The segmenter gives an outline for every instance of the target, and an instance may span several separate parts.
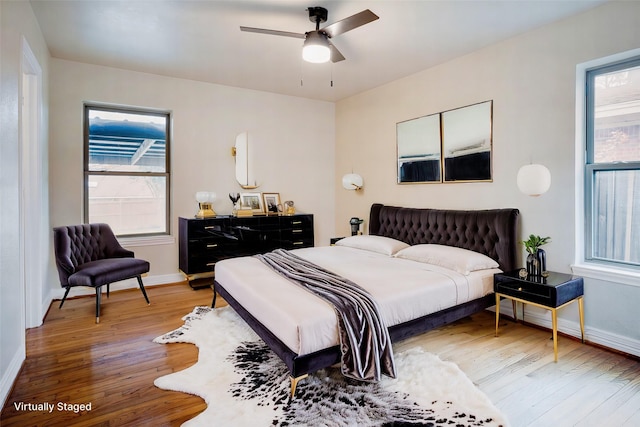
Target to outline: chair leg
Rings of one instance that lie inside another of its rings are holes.
[[[96,287],[96,324],[100,323],[99,322],[100,313],[101,295],[101,289],[100,287]]]
[[[138,280],[139,286],[148,305],[150,304],[150,302],[147,295],[142,281],[141,276],[136,276],[137,280]]]
[[[59,309],[62,308],[63,305],[70,290],[70,287],[67,287],[64,295],[59,306]]]

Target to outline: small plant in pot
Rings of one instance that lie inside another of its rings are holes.
[[[527,274],[531,276],[544,276],[547,274],[546,267],[546,253],[540,247],[546,244],[550,241],[550,237],[542,237],[531,234],[527,240],[522,241],[528,254],[526,262],[527,264]]]

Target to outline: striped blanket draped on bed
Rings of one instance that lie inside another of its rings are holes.
[[[342,358],[341,371],[347,377],[364,381],[379,381],[382,374],[395,378],[395,368],[391,343],[388,331],[382,319],[376,302],[368,292],[356,284],[319,266],[285,250],[279,249],[272,252],[255,256],[278,273],[322,298],[332,304],[337,314]]]

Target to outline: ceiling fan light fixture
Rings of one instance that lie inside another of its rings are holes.
[[[303,59],[308,62],[315,63],[324,63],[330,61],[331,53],[327,36],[319,32],[309,32],[306,36],[302,52]]]

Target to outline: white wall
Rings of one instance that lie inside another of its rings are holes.
[[[232,206],[227,193],[243,191],[235,181],[234,164],[231,149],[239,132],[248,131],[252,150],[256,153],[255,175],[260,186],[257,192],[279,192],[283,201],[293,199],[298,212],[314,214],[316,245],[328,245],[334,229],[334,104],[281,95],[86,64],[52,58],[51,65],[50,191],[51,226],[83,222],[82,188],[83,176],[83,102],[90,101],[169,110],[173,112],[173,132],[171,144],[172,201],[171,224],[174,240],[171,244],[130,247],[140,257],[150,261],[151,271],[145,283],[151,284],[169,281],[178,277],[177,221],[179,216],[192,217],[197,212],[196,191],[214,191],[218,198],[213,207],[218,214],[230,214]],[[51,288],[59,295],[60,287],[53,263],[50,273]]]
[[[336,108],[336,172],[336,221],[338,234],[348,234],[348,219],[354,215],[367,219],[370,205],[375,202],[397,205],[440,208],[484,208],[515,207],[521,209],[521,235],[537,234],[552,237],[552,242],[546,246],[548,269],[570,273],[575,253],[575,116],[576,66],[585,61],[640,47],[640,2],[613,2],[567,20],[547,26],[364,93],[338,102]],[[396,122],[472,104],[493,99],[493,182],[405,185],[396,185]],[[640,298],[640,286],[630,286],[587,279],[585,283],[585,308],[588,339],[640,355],[640,332],[635,314]],[[552,186],[548,193],[537,199],[519,194],[515,181],[518,168],[531,161],[544,164],[551,170]],[[363,192],[347,192],[339,188],[339,176],[352,170],[364,176],[365,183]],[[571,306],[561,312],[560,329],[577,335],[577,308]],[[527,309],[528,320],[550,325],[547,313]]]
[[[20,266],[20,254],[21,238],[19,234],[21,217],[20,207],[20,165],[21,161],[20,136],[20,84],[23,40],[27,42],[34,54],[43,72],[43,79],[42,83],[44,108],[42,112],[41,124],[43,131],[41,138],[46,141],[47,101],[47,75],[49,54],[33,12],[28,2],[9,2],[1,1],[0,6],[0,139],[0,329],[0,403],[3,404],[25,357],[25,297]],[[42,213],[43,226],[48,226],[47,211]],[[36,295],[34,299],[38,300],[40,296]],[[41,299],[45,300],[47,296],[43,295]],[[46,180],[46,165],[44,172]],[[46,157],[46,151],[42,155]]]

